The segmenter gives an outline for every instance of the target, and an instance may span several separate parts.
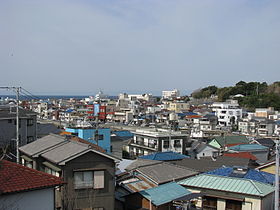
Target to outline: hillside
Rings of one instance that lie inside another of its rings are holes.
[[[209,86],[193,92],[191,97],[198,98],[208,98],[214,95],[218,95],[218,101],[224,101],[230,98],[232,98],[236,95],[240,94],[245,97],[236,97],[236,98],[241,106],[250,110],[257,108],[269,107],[273,107],[277,110],[280,110],[280,83],[279,81],[269,85],[265,82],[262,83],[258,82],[251,82],[247,83],[243,81],[241,81],[232,86],[219,88],[216,86]]]

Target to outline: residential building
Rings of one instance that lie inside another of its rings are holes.
[[[212,110],[216,113],[215,114],[218,118],[218,125],[222,126],[231,126],[235,124],[237,124],[238,120],[242,118],[242,109],[240,108],[237,100],[229,100],[225,102],[214,102],[211,106]]]
[[[179,90],[175,89],[173,90],[169,91],[171,90],[163,91],[162,92],[162,98],[165,99],[171,99],[176,98],[180,96],[180,94]]]
[[[268,107],[270,108],[256,108],[255,112],[255,116],[258,117],[267,118],[270,116],[268,115],[273,115],[275,112],[273,107]]]
[[[185,134],[180,133],[182,132],[177,132],[160,129],[139,129],[134,132],[133,131],[134,135],[133,139],[128,146],[128,150],[127,152],[133,157],[144,155],[147,155],[156,152],[162,152],[171,151],[183,154],[185,153],[186,144],[188,140],[188,136]]]
[[[235,209],[245,210],[249,209],[256,210],[274,210],[274,186],[257,181],[253,180],[240,178],[236,177],[230,177],[213,175],[207,174],[200,174],[200,175],[188,178],[184,180],[177,182],[189,190],[194,193],[201,193],[205,195],[202,199],[197,199],[197,207],[205,209],[216,209],[220,210]]]
[[[272,136],[274,133],[275,126],[275,122],[271,120],[263,120],[265,121],[260,121],[257,128],[257,134],[260,136]]]
[[[107,153],[110,153],[111,151],[111,130],[108,128],[96,128],[88,127],[90,128],[73,127],[69,127],[65,129],[65,131],[71,133],[71,134],[79,137],[89,142],[97,145],[104,149]]]
[[[6,146],[9,146],[12,152],[15,154],[16,148],[16,113],[16,107],[12,106],[1,106],[0,109],[0,148],[2,148]],[[19,108],[19,145],[21,146],[31,142],[35,141],[37,137],[37,131],[36,127],[37,121],[37,114],[34,112],[25,109]]]
[[[115,194],[115,165],[118,159],[101,151],[96,149],[89,144],[70,140],[66,137],[50,134],[20,148],[22,163],[37,170],[46,172],[62,178],[67,183],[60,191],[56,191],[56,196],[60,197],[56,207],[66,209],[84,209],[88,208],[109,209],[114,209]]]
[[[242,144],[249,144],[250,142],[250,140],[245,136],[227,136],[223,135],[225,136],[217,136],[212,139],[208,144],[216,148],[218,148],[222,150],[227,150],[227,147]]]
[[[169,111],[172,111],[177,113],[181,112],[185,112],[189,111],[190,107],[190,104],[189,103],[181,102],[170,102],[168,108]]]
[[[253,119],[249,120],[248,118],[244,119],[240,119],[238,122],[238,130],[239,130],[241,134],[250,135],[256,135],[257,133],[257,129],[258,123],[257,121]]]
[[[0,209],[4,209],[31,210],[36,210],[40,209],[47,210],[55,210],[55,187],[60,186],[64,183],[60,178],[50,175],[46,173],[35,170],[9,161],[4,160],[0,160]]]
[[[200,159],[202,157],[211,157],[215,158],[220,155],[220,151],[219,149],[208,144],[204,142],[200,142],[197,141],[193,142],[191,149],[188,151],[188,155],[192,156],[191,157],[191,158]]]

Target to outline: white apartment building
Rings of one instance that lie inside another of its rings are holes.
[[[242,109],[240,108],[237,100],[228,100],[225,102],[217,102],[213,103],[211,107],[215,114],[218,118],[218,125],[223,126],[230,126],[234,124],[236,124],[238,119],[242,118]]]
[[[168,91],[162,91],[162,98],[165,99],[170,99],[175,98],[180,96],[180,94],[179,90],[175,89],[174,90]]]
[[[171,131],[160,129],[139,129],[134,132],[134,137],[133,139],[128,146],[128,151],[132,157],[140,156],[143,155],[147,155],[156,152],[162,152],[171,151],[179,153],[184,154],[185,149],[188,136],[187,134],[183,134],[180,132]]]

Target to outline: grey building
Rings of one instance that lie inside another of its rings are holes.
[[[115,193],[115,164],[118,159],[105,153],[96,150],[88,144],[83,143],[70,140],[68,138],[53,134],[50,134],[31,143],[20,148],[22,163],[37,170],[43,171],[63,178],[66,184],[61,190],[57,191],[56,195],[59,201],[56,205],[57,208],[68,209],[90,209],[107,210],[114,209]]]
[[[0,147],[2,147],[9,146],[12,152],[15,153],[15,149],[16,141],[15,143],[16,135],[16,107],[12,106],[0,106]],[[36,129],[37,119],[37,114],[34,112],[25,109],[19,108],[19,117],[20,121],[19,126],[19,145],[21,146],[34,141],[35,140],[36,140],[37,133]]]

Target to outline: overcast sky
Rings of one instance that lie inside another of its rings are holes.
[[[21,86],[35,94],[79,94],[86,95],[95,94],[99,90],[112,95],[122,92],[135,93],[141,93],[150,92],[157,95],[163,90],[176,88],[185,93],[189,93],[196,89],[210,85],[216,85],[220,87],[233,85],[240,80],[249,81],[265,81],[271,83],[280,79],[280,1],[258,0],[123,0],[0,0],[0,67],[1,71],[0,86],[12,85]]]

